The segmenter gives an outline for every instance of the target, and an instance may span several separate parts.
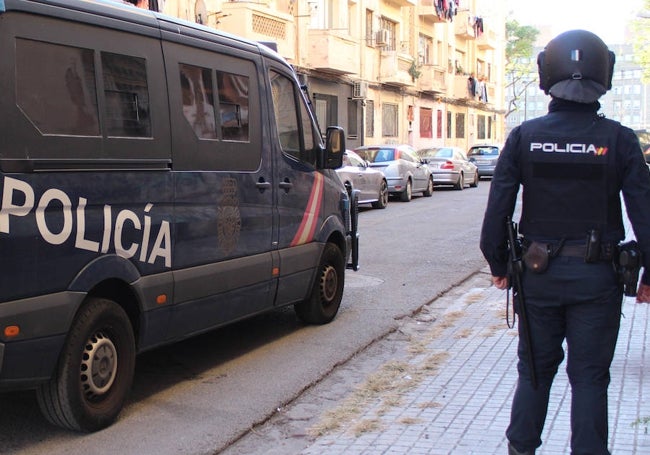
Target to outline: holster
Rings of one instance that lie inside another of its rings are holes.
[[[548,267],[550,251],[549,250],[549,245],[533,241],[524,250],[522,258],[527,269],[534,273],[544,273]]]

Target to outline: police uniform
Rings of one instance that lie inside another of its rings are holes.
[[[625,238],[620,195],[622,191],[628,215],[643,253],[642,283],[650,284],[650,177],[637,137],[632,130],[598,114],[598,96],[585,97],[591,102],[578,102],[560,98],[549,89],[552,98],[547,115],[523,123],[511,132],[502,151],[493,177],[481,235],[480,246],[494,277],[506,277],[508,264],[506,219],[513,214],[520,185],[522,186],[522,206],[519,230],[524,239],[524,248],[541,243],[549,254],[541,274],[526,266],[522,277],[537,383],[534,388],[528,361],[526,339],[519,325],[518,367],[519,379],[512,405],[510,424],[506,432],[510,453],[532,454],[542,443],[540,438],[545,420],[552,381],[565,355],[562,342],[567,342],[567,371],[572,390],[571,417],[571,445],[573,454],[608,454],[607,390],[610,379],[609,371],[619,330],[623,289],[612,263],[617,244]],[[591,263],[584,260],[590,231],[600,234],[600,246]]]

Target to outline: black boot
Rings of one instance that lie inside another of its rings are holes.
[[[525,451],[523,452],[519,451],[516,449],[510,444],[508,444],[508,455],[532,455],[536,454],[534,449]]]

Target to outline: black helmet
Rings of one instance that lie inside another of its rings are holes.
[[[537,62],[540,80],[540,87],[546,94],[550,94],[555,97],[582,103],[591,103],[596,101],[612,87],[612,80],[615,55],[597,35],[584,30],[571,30],[563,33],[552,39],[538,56]]]

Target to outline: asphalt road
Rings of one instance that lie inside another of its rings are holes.
[[[92,434],[76,434],[52,426],[41,416],[33,392],[0,393],[0,454],[46,454],[51,455],[100,454],[213,454],[223,449],[325,376],[336,367],[393,330],[400,318],[408,315],[486,266],[478,248],[479,233],[490,181],[481,181],[478,187],[458,191],[437,188],[431,198],[417,197],[407,204],[392,200],[386,210],[363,209],[360,215],[361,249],[361,271],[348,271],[342,307],[336,319],[326,326],[306,326],[300,323],[290,308],[275,311],[138,357],[134,386],[129,402],[117,422],[108,429]]]

